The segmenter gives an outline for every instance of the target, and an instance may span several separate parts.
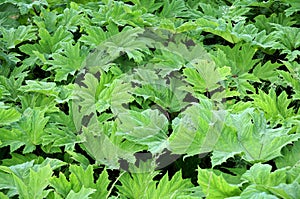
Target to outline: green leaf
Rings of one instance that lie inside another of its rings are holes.
[[[242,179],[247,181],[247,182],[251,184],[245,189],[241,195],[243,197],[255,198],[264,196],[265,197],[267,196],[271,198],[277,198],[276,196],[280,197],[281,198],[292,198],[283,190],[289,188],[289,185],[283,184],[286,183],[287,177],[286,173],[287,174],[285,169],[275,170],[277,171],[271,172],[272,167],[270,166],[272,165],[258,163],[254,165],[247,171],[242,175]]]
[[[98,100],[95,105],[96,105],[96,110],[100,112],[102,112],[109,108],[110,108],[112,112],[116,115],[119,113],[123,112],[127,109],[123,107],[125,106],[126,107],[128,103],[133,101],[134,100],[132,94],[130,93],[133,89],[131,84],[123,81],[119,79],[115,79],[109,84],[105,85],[105,89],[104,87],[100,92],[98,96],[96,96]]]
[[[9,199],[9,197],[3,193],[1,191],[0,194],[0,198],[3,199]]]
[[[197,154],[210,152],[215,146],[220,136],[220,132],[222,131],[224,119],[225,119],[226,112],[213,110],[212,106],[213,106],[212,102],[208,99],[202,98],[200,104],[193,104],[190,106],[176,118],[172,122],[173,131],[169,139],[169,150],[176,154],[187,154],[187,156],[192,156]]]
[[[269,61],[262,65],[260,64],[256,65],[253,71],[253,74],[257,77],[263,80],[269,80],[271,82],[276,82],[274,81],[278,79],[278,74],[276,70],[282,64],[276,63],[271,63],[271,61]]]
[[[283,81],[280,82],[280,85],[282,85],[285,87],[289,86],[292,87],[293,87],[293,97],[295,100],[300,99],[300,78],[299,63],[295,62],[291,62],[286,61],[282,62],[284,63],[288,70],[289,71],[278,71]]]
[[[79,153],[77,153],[73,151],[66,151],[71,157],[71,158],[80,163],[83,168],[86,169],[90,164],[90,162],[88,158],[83,155]]]
[[[43,28],[47,29],[50,33],[54,32],[57,28],[57,12],[55,11],[51,11],[46,9],[42,7],[41,6],[41,11],[40,16],[42,17],[35,17],[33,20],[35,24],[36,24],[39,29]]]
[[[91,46],[92,47],[96,47],[101,44],[101,42],[105,41],[107,39],[107,35],[104,30],[100,27],[92,26],[88,26],[90,27],[87,27],[85,31],[86,31],[87,35],[82,35],[79,40],[80,41],[86,44]]]
[[[256,65],[259,60],[260,59],[253,59],[254,55],[255,55],[256,49],[252,47],[248,44],[244,44],[241,43],[237,44],[232,48],[228,46],[217,46],[218,50],[216,55],[212,57],[218,67],[229,66],[231,67],[231,71],[233,75],[237,75],[238,76],[247,73]]]
[[[71,175],[69,176],[70,182],[67,180],[66,176],[62,173],[59,174],[59,177],[51,177],[50,182],[51,186],[55,188],[55,191],[59,193],[63,198],[72,197],[72,198],[78,195],[83,197],[89,196],[88,198],[106,198],[108,191],[107,189],[110,182],[108,178],[108,174],[106,170],[103,170],[96,181],[96,183],[94,179],[94,173],[93,168],[90,164],[85,170],[82,166],[72,165],[69,167]],[[81,190],[86,189],[85,192]],[[85,196],[85,194],[89,194],[87,195]]]
[[[139,28],[135,28],[135,29],[124,31],[117,35],[112,37],[106,42],[104,44],[108,49],[107,51],[111,57],[115,57],[115,55],[118,55],[126,53],[129,59],[133,59],[135,62],[140,63],[145,55],[146,54],[144,53],[149,54],[149,47],[153,46],[153,39],[144,36],[145,30]]]
[[[15,109],[11,108],[10,109],[6,109],[0,108],[0,125],[7,125],[17,121],[21,118],[21,114]]]
[[[66,199],[79,199],[77,198],[84,199],[89,199],[91,194],[93,194],[95,191],[95,189],[88,188],[82,187],[79,192],[75,193],[72,189],[70,192],[67,196]]]
[[[93,187],[94,185],[94,179],[93,175],[94,173],[93,168],[91,165],[84,170],[83,167],[75,165],[71,165],[69,169],[71,173],[70,177],[70,181],[74,190],[77,192],[78,191],[83,187]]]
[[[43,94],[38,93],[39,91],[43,92],[37,88],[37,91],[35,92],[26,93],[24,92],[22,96],[19,96],[19,97],[21,101],[22,110],[24,113],[27,108],[43,110],[46,113],[52,113],[56,112],[56,114],[59,110],[59,109],[55,100],[55,97],[51,96],[46,96]]]
[[[62,50],[64,42],[70,42],[72,39],[72,34],[66,30],[63,26],[60,26],[54,33],[51,37],[51,34],[44,28],[40,28],[39,31],[39,35],[40,39],[38,43],[32,44],[25,44],[19,47],[20,50],[31,57],[24,59],[24,64],[27,65],[32,66],[35,62],[41,58],[42,58],[42,63],[39,63],[39,65],[42,65],[46,58],[51,54]]]
[[[200,186],[202,190],[205,194],[207,199],[222,198],[232,197],[235,196],[239,196],[241,192],[238,186],[229,184],[223,177],[222,175],[219,176],[214,173],[211,171],[204,169],[198,168],[198,179],[197,181]]]
[[[55,191],[63,197],[66,197],[71,190],[72,188],[71,184],[68,181],[63,173],[59,173],[59,177],[51,177],[49,181],[51,186],[55,189]]]
[[[169,124],[167,119],[159,110],[155,109],[155,110],[148,109],[141,112],[133,111],[129,110],[127,113],[123,113],[119,114],[118,118],[119,122],[117,135],[121,135],[128,140],[136,143],[137,144],[147,145],[149,151],[153,154],[159,153],[163,151],[167,146],[167,136],[168,124]]]
[[[233,29],[232,27],[232,32],[231,34],[242,40],[249,42],[250,42],[254,39],[258,32],[258,29],[252,24],[245,25],[245,21],[241,21],[234,25]]]
[[[149,13],[153,13],[155,10],[159,9],[162,5],[163,4],[159,2],[155,2],[155,0],[137,0],[134,2],[135,1],[131,1],[138,5],[142,7],[142,9],[144,9],[148,10]]]
[[[240,196],[241,198],[258,199],[280,199],[274,195],[270,193],[271,192],[262,188],[256,188],[256,186],[254,185],[250,185],[244,190]]]
[[[122,159],[132,163],[136,160],[133,153],[145,149],[137,145],[123,140],[122,137],[118,136],[120,138],[116,138],[114,129],[110,136],[107,136],[108,132],[106,131],[111,131],[110,129],[88,128],[83,127],[82,129],[83,131],[84,149],[97,161],[105,165],[110,168],[115,169],[119,169],[120,165],[119,159]],[[92,118],[91,120],[97,120]]]
[[[49,179],[53,173],[51,169],[50,165],[47,166],[39,168],[39,170],[35,171],[31,169],[30,169],[28,177],[23,180],[15,175],[13,175],[13,178],[20,198],[29,199],[33,197],[36,198],[42,198],[46,197],[48,193],[44,190],[49,184]]]
[[[122,186],[118,185],[116,185],[116,187],[118,191],[118,193],[125,197],[130,198],[147,198],[148,191],[146,190],[151,190],[155,189],[156,185],[156,182],[152,179],[159,173],[156,171],[152,171],[154,170],[146,171],[150,168],[147,168],[148,164],[142,162],[143,165],[141,167],[141,161],[140,164],[139,168],[136,168],[130,173],[127,172],[120,176],[119,181],[120,181]],[[142,169],[147,169],[145,170]]]
[[[300,45],[300,29],[295,27],[291,27],[283,26],[279,24],[272,24],[276,30],[276,31],[273,32],[274,37],[276,37],[279,42],[275,46],[274,44],[273,49],[277,49],[281,50],[281,54],[287,54],[287,58],[289,61],[293,61],[294,60],[299,56],[300,56],[300,52],[297,50],[296,50]]]
[[[29,55],[33,55],[33,51],[37,51],[41,53],[49,53],[47,54],[53,53],[57,51],[61,48],[61,44],[65,42],[71,41],[72,37],[71,33],[65,30],[64,27],[59,27],[51,37],[50,33],[47,30],[43,28],[39,29],[39,34],[40,40],[38,44],[26,44],[21,46],[20,49],[23,52]]]
[[[19,90],[23,92],[34,92],[44,94],[44,95],[57,97],[59,93],[59,89],[58,88],[54,82],[45,82],[33,80],[26,80],[26,85],[22,86]]]
[[[1,189],[0,195],[2,192],[2,190],[8,190],[10,191],[6,194],[8,197],[12,197],[16,195],[17,195],[17,189],[16,189],[14,181],[11,174],[7,173],[5,173],[1,171],[0,174],[0,191]],[[1,195],[0,197],[1,199]]]
[[[165,174],[160,180],[155,190],[154,187],[150,187],[147,191],[147,197],[145,198],[171,198],[188,197],[188,193],[189,191],[193,186],[189,179],[182,179],[182,173],[183,172],[179,171],[175,173],[171,179],[168,179],[168,173]]]
[[[28,191],[28,190],[25,183],[19,178],[17,176],[13,175],[14,184],[15,184],[19,197],[23,199],[29,199],[30,197]]]
[[[186,68],[184,70],[184,75],[187,77],[186,81],[190,83],[195,87],[192,88],[196,91],[203,92],[209,91],[210,92],[222,86],[219,83],[226,79],[226,76],[230,75],[230,68],[225,66],[221,68],[216,68],[215,63],[208,60],[193,60],[192,67]]]
[[[264,111],[266,119],[270,121],[272,125],[285,122],[283,121],[293,115],[293,110],[292,108],[288,108],[292,100],[288,99],[288,95],[284,90],[278,97],[274,89],[270,89],[269,94],[267,94],[260,90],[258,95],[252,95],[251,97],[254,101],[254,106],[259,108],[263,111]]]
[[[66,165],[68,163],[66,163],[62,161],[57,159],[49,158],[47,157],[43,162],[39,164],[34,166],[34,168],[43,167],[49,165],[50,165],[50,167],[54,170]]]
[[[265,30],[262,31],[256,34],[254,40],[250,43],[255,47],[261,48],[265,49],[267,54],[270,54],[274,52],[274,50],[271,51],[272,47],[278,45],[278,43],[271,34],[267,34]]]
[[[20,68],[15,67],[13,71],[11,76],[9,78],[2,76],[0,76],[0,80],[1,90],[3,89],[3,100],[12,101],[16,101],[20,95],[18,89],[21,87],[25,77],[27,76],[27,72],[23,72],[22,70],[24,70],[24,67],[20,67]]]
[[[290,0],[285,2],[287,2],[287,3],[291,5],[291,7],[289,7],[289,8],[285,10],[286,16],[289,17],[300,10],[300,3],[296,0]]]
[[[186,5],[185,7],[185,2],[182,0],[176,0],[178,1],[172,0],[164,0],[163,8],[161,12],[160,11],[160,16],[167,18],[182,16],[184,15],[187,9]]]
[[[227,23],[224,19],[217,19],[209,17],[209,19],[202,17],[200,19],[199,17],[196,21],[197,26],[201,28],[203,31],[211,33],[219,36],[223,38],[227,41],[234,44],[239,42],[240,40],[240,39],[231,33],[232,27],[231,23]]]
[[[273,194],[278,196],[282,198],[291,199],[296,199],[300,197],[300,187],[299,183],[295,182],[291,183],[293,184],[285,184],[283,183],[275,187],[269,188],[270,192],[274,193]]]
[[[11,131],[5,132],[5,131],[0,134],[0,140],[2,141],[2,145],[5,146],[10,145],[11,152],[16,150],[23,145],[25,145],[25,148],[23,150],[24,153],[28,153],[33,151],[35,149],[36,145],[42,144],[43,141],[42,138],[44,134],[44,129],[49,119],[48,117],[44,117],[45,112],[40,110],[36,109],[27,108],[24,112],[19,122],[15,123]]]
[[[59,81],[66,80],[69,74],[74,75],[76,71],[80,70],[83,66],[83,61],[85,60],[86,54],[80,47],[79,43],[77,43],[73,46],[71,42],[65,42],[67,43],[62,43],[61,45],[64,50],[63,50],[62,54],[58,53],[54,53],[53,56],[53,60],[46,61],[48,62],[47,63],[53,66],[46,69],[50,71],[55,70],[56,74],[55,77],[55,81]]]
[[[99,198],[103,198],[107,197],[109,193],[108,189],[110,184],[111,184],[111,180],[110,182],[109,177],[107,170],[103,170],[96,182],[95,185],[96,192],[92,195],[95,199]],[[100,187],[102,188],[99,188]]]
[[[233,86],[236,87],[241,97],[243,97],[247,96],[249,92],[254,93],[256,92],[254,85],[253,87],[253,82],[260,82],[260,80],[252,74],[246,73],[243,74],[237,77],[233,77]]]
[[[36,172],[32,170],[30,171],[29,176],[29,180],[28,184],[30,188],[28,194],[29,192],[30,197],[38,198],[42,198],[45,197],[43,190],[47,187],[49,183],[49,179],[53,173],[50,166],[51,165],[40,168],[41,169]]]
[[[275,159],[276,166],[277,168],[281,168],[289,166],[291,166],[291,167],[297,164],[300,160],[300,141],[296,141],[298,142],[294,142],[293,145],[289,146],[286,146],[282,151],[282,157],[279,157]]]
[[[263,30],[265,30],[267,34],[269,34],[273,31],[274,31],[272,24],[274,23],[279,24],[283,26],[292,26],[297,22],[295,22],[293,17],[288,17],[283,13],[273,13],[269,16],[267,16],[262,14],[255,17],[255,25],[258,29]],[[273,39],[274,41],[274,38]]]
[[[1,40],[5,42],[8,49],[15,48],[15,46],[25,41],[31,41],[36,39],[36,29],[32,26],[20,26],[16,29],[14,28],[6,29],[2,27],[1,27],[0,31],[1,31],[3,37],[0,40],[1,42]]]
[[[59,24],[58,22],[58,27],[62,26],[69,30],[73,32],[77,32],[76,31],[81,24],[80,23],[83,17],[81,13],[78,11],[72,8],[66,8],[61,15],[58,16]]]
[[[13,0],[8,2],[15,4],[19,8],[21,16],[22,15],[28,14],[31,11],[33,11],[33,9],[38,9],[42,7],[43,6],[48,6],[48,4],[46,0],[35,1],[31,2],[33,1],[23,1]]]
[[[185,86],[184,82],[177,78],[173,78],[167,79],[169,80],[163,80],[157,76],[152,72],[144,70],[138,70],[139,75],[144,79],[141,81],[136,81],[141,84],[141,87],[134,88],[132,94],[143,97],[145,101],[146,100],[150,100],[156,103],[159,108],[160,105],[162,109],[170,113],[177,112],[181,110],[189,104],[183,100],[188,93],[181,88]],[[167,81],[170,83],[165,82]],[[132,80],[135,81],[137,80]]]
[[[33,154],[26,154],[24,155],[16,153],[10,153],[11,157],[12,158],[7,159],[3,159],[1,165],[4,166],[9,166],[7,167],[11,166],[25,163],[26,162],[32,161],[33,160],[37,160],[39,159],[37,155]]]
[[[252,184],[268,186],[276,186],[280,184],[281,183],[285,183],[286,181],[286,171],[284,170],[277,170],[273,172],[271,172],[272,169],[271,165],[258,163],[256,164],[255,164],[247,171],[242,175],[242,179],[247,181],[251,183]]]
[[[49,193],[45,189],[49,184],[48,180],[49,180],[53,170],[65,165],[66,164],[59,160],[48,158],[40,164],[34,164],[34,160],[20,164],[15,163],[14,165],[8,167],[4,166],[0,166],[0,182],[5,182],[0,184],[0,189],[4,188],[8,190],[8,197],[12,197],[18,194],[20,195],[20,198],[30,198],[36,194],[37,194],[36,198],[44,198]]]
[[[80,143],[81,142],[77,135],[74,132],[74,131],[66,127],[59,127],[52,125],[49,126],[44,129],[45,134],[42,139],[43,139],[43,146],[51,144],[51,147],[64,147],[66,151],[67,150],[73,150],[75,146],[76,143]]]
[[[251,108],[246,110],[239,114],[231,114],[232,122],[226,121],[230,126],[226,125],[224,128],[213,152],[212,161],[213,166],[220,164],[230,157],[236,154],[240,154],[245,161],[254,162],[266,162],[275,158],[281,156],[281,149],[288,144],[299,139],[300,138],[299,134],[294,134],[288,135],[289,129],[280,128],[274,129],[269,129],[265,119],[262,113],[256,112]]]

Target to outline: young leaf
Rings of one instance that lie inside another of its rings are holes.
[[[279,24],[283,26],[291,26],[295,24],[297,22],[295,22],[293,17],[288,17],[283,13],[273,13],[268,17],[265,15],[260,15],[255,17],[255,25],[258,29],[262,31],[265,30],[268,35],[272,32],[274,31],[274,29],[272,25],[274,23]],[[274,41],[274,38],[273,39]]]
[[[59,173],[59,177],[51,177],[49,180],[50,184],[55,190],[55,191],[63,197],[66,197],[71,190],[72,188],[71,184],[68,181],[63,173]]]
[[[43,28],[47,29],[50,33],[52,33],[58,28],[57,25],[57,12],[55,11],[51,11],[46,9],[42,7],[41,6],[41,11],[40,16],[42,17],[34,17],[33,21],[37,26],[39,29]]]
[[[272,167],[270,165],[258,163],[254,165],[247,171],[242,175],[242,179],[247,181],[247,182],[251,184],[245,189],[241,195],[242,197],[253,198],[262,197],[262,196],[270,198],[279,198],[277,197],[275,196],[281,196],[280,198],[291,198],[285,192],[277,188],[281,187],[285,187],[284,184],[285,183],[287,178],[286,174],[286,170],[282,169],[271,172]]]
[[[110,183],[106,169],[105,171],[104,169],[95,183],[94,177],[94,173],[93,168],[90,164],[85,170],[82,166],[72,165],[71,164],[70,169],[71,174],[69,175],[70,183],[64,174],[60,173],[59,177],[51,177],[50,182],[51,186],[55,188],[55,189],[63,198],[79,196],[89,196],[88,198],[104,198],[107,196],[108,192],[107,188]]]
[[[124,30],[118,34],[111,37],[106,41],[102,43],[101,43],[100,47],[104,47],[106,52],[111,59],[112,60],[113,60],[126,53],[129,59],[133,59],[135,62],[140,63],[143,59],[145,55],[150,53],[148,48],[153,46],[153,44],[154,40],[148,37],[144,37],[145,30],[144,30],[140,28],[133,28],[135,29]]]

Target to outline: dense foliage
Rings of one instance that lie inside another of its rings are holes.
[[[83,198],[128,198],[132,199],[151,198],[268,198],[300,199],[300,70],[300,2],[296,0],[186,0],[127,0],[119,1],[107,0],[97,1],[85,0],[79,1],[59,0],[2,0],[0,4],[0,191],[0,198]]]

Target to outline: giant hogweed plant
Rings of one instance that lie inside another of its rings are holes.
[[[278,1],[274,0],[263,1],[251,0],[226,1],[220,0],[209,1],[137,0],[111,1],[20,1],[15,0],[0,2],[0,149],[0,198],[281,198],[300,198],[299,172],[300,128],[299,106],[300,94],[299,36],[300,32],[299,3],[295,0]]]

